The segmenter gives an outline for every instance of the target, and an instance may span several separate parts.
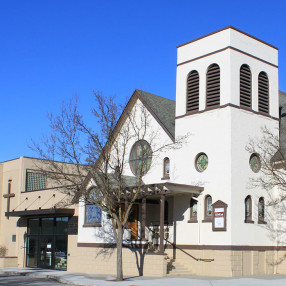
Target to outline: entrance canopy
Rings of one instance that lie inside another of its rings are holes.
[[[62,208],[51,208],[49,209],[37,209],[31,210],[17,211],[5,212],[5,216],[18,217],[23,217],[42,216],[73,216],[75,211],[74,209]]]

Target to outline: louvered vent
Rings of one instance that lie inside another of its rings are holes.
[[[207,75],[207,79],[206,77],[207,82],[206,97],[206,107],[210,107],[219,106],[220,104],[220,69],[218,65],[217,64],[213,64],[208,68]]]
[[[251,73],[250,69],[248,65],[242,65],[240,69],[240,105],[243,106],[251,108],[251,91],[252,87],[251,82]]]
[[[198,111],[199,109],[199,75],[197,71],[194,70],[189,73],[187,81],[187,112]]]
[[[258,108],[259,112],[268,113],[269,113],[269,86],[268,77],[266,73],[265,72],[261,72],[258,77]]]

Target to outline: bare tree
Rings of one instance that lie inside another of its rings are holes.
[[[156,163],[156,156],[167,149],[179,149],[188,136],[177,138],[176,143],[169,139],[164,141],[160,135],[161,130],[151,123],[152,117],[143,104],[131,98],[133,102],[129,101],[123,112],[123,108],[116,103],[114,97],[106,97],[98,92],[94,92],[95,107],[91,110],[97,121],[95,128],[90,128],[78,111],[77,99],[73,99],[67,104],[63,104],[60,114],[56,116],[49,114],[51,134],[38,143],[33,142],[32,148],[41,159],[37,167],[53,181],[60,185],[65,185],[72,198],[83,198],[86,203],[96,204],[101,210],[110,216],[112,223],[113,235],[116,242],[117,252],[117,280],[123,280],[122,259],[123,235],[133,206],[144,186],[143,177],[150,167]],[[136,157],[133,162],[129,162],[130,149],[136,141]],[[92,188],[87,188],[86,182],[91,178],[96,182]],[[130,163],[135,176],[126,175]]]
[[[277,249],[281,245],[285,245],[286,241],[286,182],[286,149],[281,142],[283,137],[285,137],[285,130],[281,128],[273,131],[266,127],[261,128],[262,135],[262,139],[252,139],[246,149],[251,154],[259,154],[260,162],[260,170],[257,176],[250,179],[250,188],[256,188],[265,190],[267,194],[267,199],[265,202],[265,214],[267,218],[267,224],[264,226],[268,229],[270,238],[275,242]],[[274,263],[276,265],[282,262],[286,257],[278,258],[278,254]]]

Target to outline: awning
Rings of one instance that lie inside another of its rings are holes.
[[[36,209],[32,210],[16,211],[5,212],[5,216],[10,217],[24,217],[43,216],[73,216],[75,211],[74,209],[62,208],[51,208],[49,209]]]

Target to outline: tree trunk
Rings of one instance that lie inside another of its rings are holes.
[[[121,226],[119,226],[118,229],[117,246],[117,278],[115,278],[119,281],[122,281],[123,279],[122,259],[122,253],[123,235],[123,230]]]

